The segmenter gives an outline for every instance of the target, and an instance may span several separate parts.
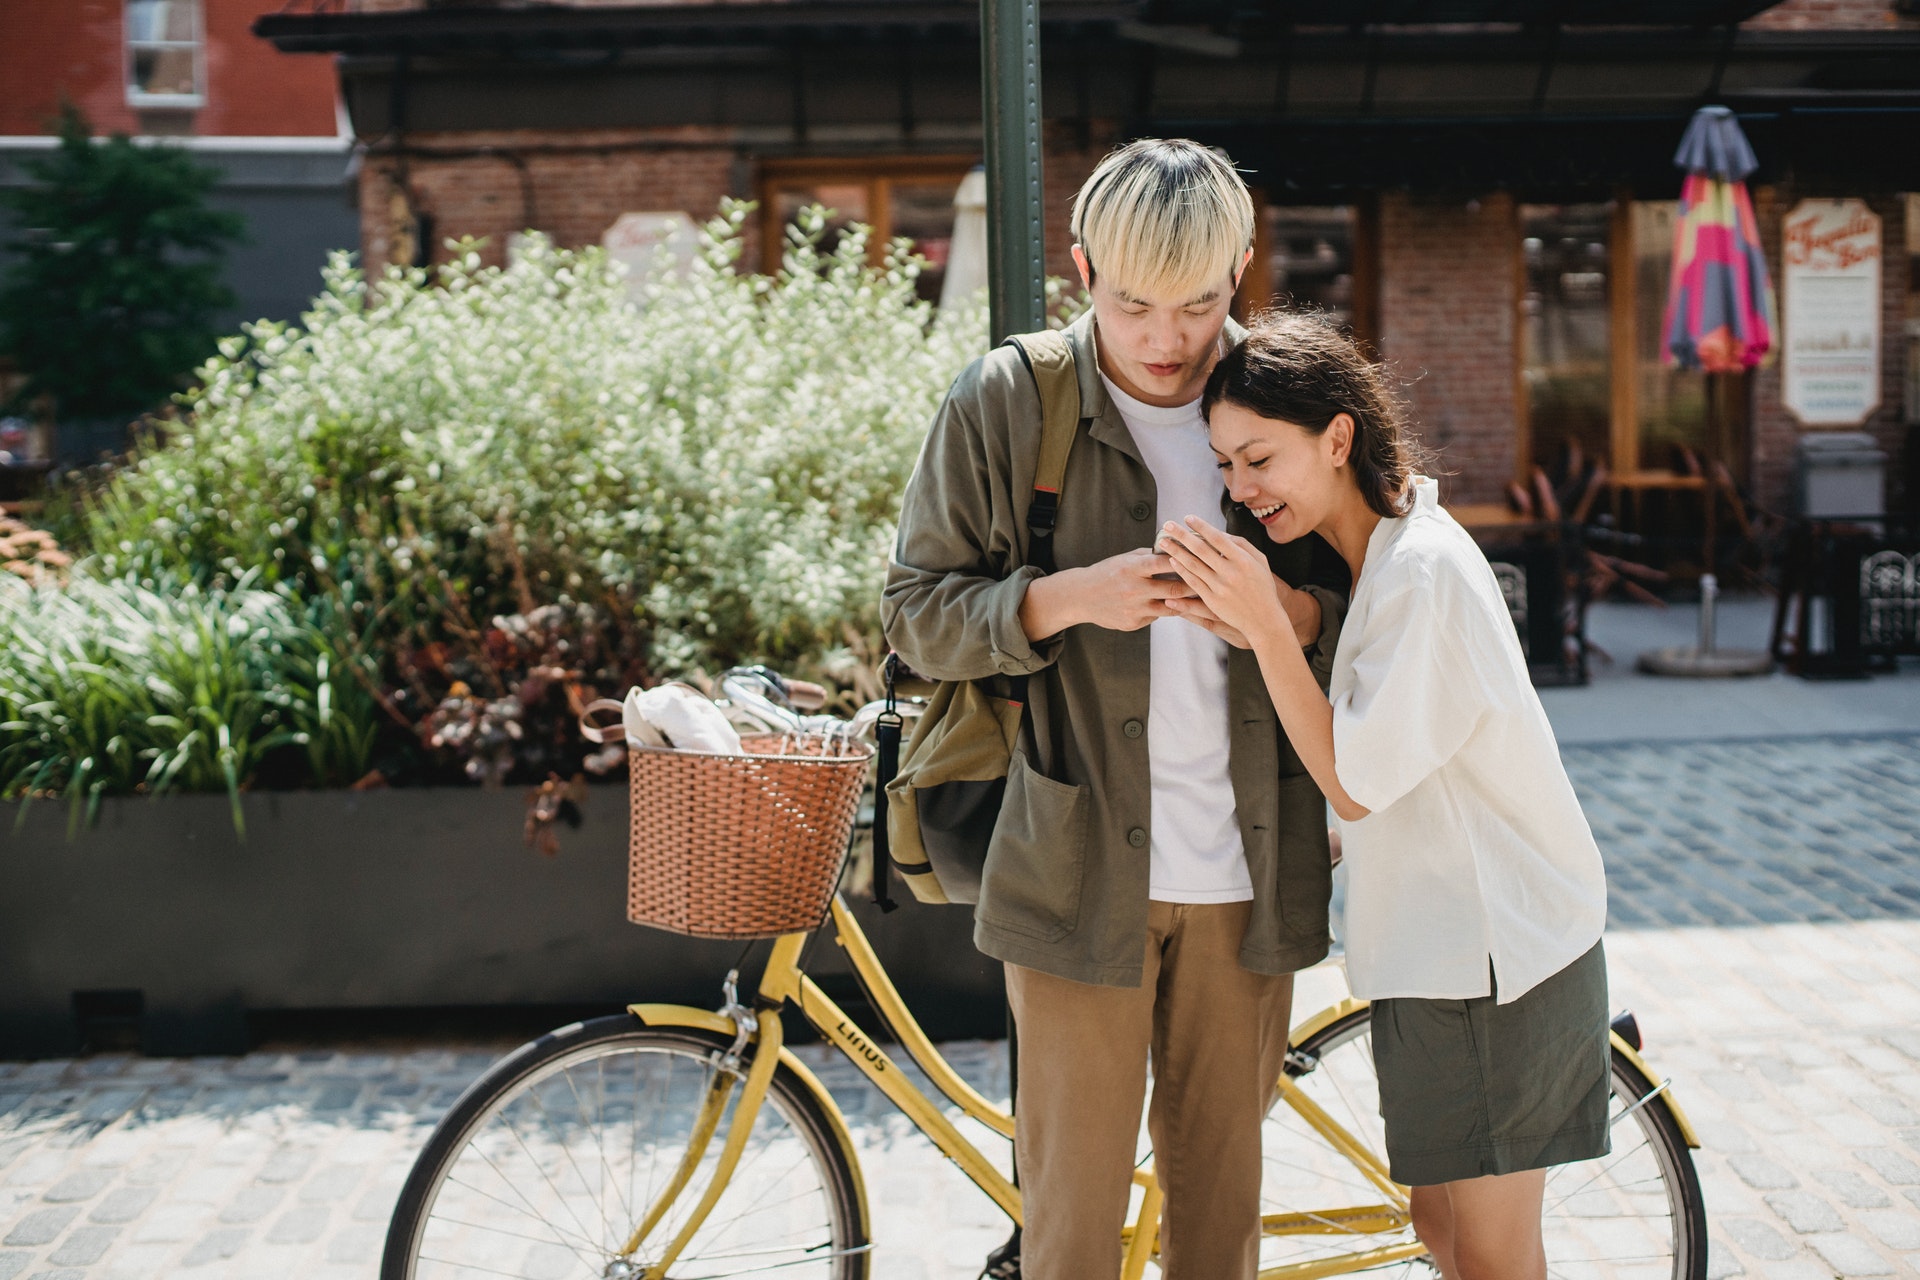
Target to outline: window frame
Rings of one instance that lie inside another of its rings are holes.
[[[874,230],[868,246],[869,261],[878,266],[893,235],[891,187],[897,182],[915,185],[951,180],[955,188],[980,161],[976,154],[940,154],[936,155],[892,155],[861,157],[816,157],[770,158],[763,160],[758,182],[761,223],[761,259],[763,272],[777,271],[785,224],[779,210],[779,195],[788,190],[829,184],[866,186],[868,194],[869,223]]]
[[[123,50],[127,105],[136,109],[198,109],[206,103],[206,42],[204,3],[200,0],[160,0],[165,3],[178,3],[184,5],[192,20],[193,36],[191,40],[136,40],[132,30],[131,13],[135,5],[144,0],[124,0],[122,7]],[[187,49],[191,56],[195,89],[189,94],[146,92],[138,87],[134,67],[136,52],[147,50],[174,50]]]
[[[1358,192],[1348,198],[1302,207],[1315,208],[1343,206],[1349,209],[1352,289],[1349,322],[1350,335],[1365,351],[1377,351],[1379,339],[1380,230],[1378,194],[1373,192]],[[1268,210],[1280,203],[1272,200],[1263,186],[1249,187],[1254,213],[1253,254],[1232,303],[1233,318],[1243,323],[1269,305],[1276,295],[1272,270],[1273,247]]]
[[[1641,405],[1640,329],[1635,205],[1670,200],[1674,197],[1641,193],[1621,185],[1604,198],[1611,204],[1608,231],[1608,323],[1609,431],[1606,463],[1615,477],[1646,473]],[[1516,197],[1513,202],[1512,244],[1514,345],[1515,463],[1514,480],[1524,487],[1530,485],[1534,459],[1531,406],[1525,379],[1527,354],[1524,337],[1527,272],[1524,251],[1524,201]],[[1751,414],[1752,378],[1748,375],[1726,375],[1708,387],[1707,394],[1725,397],[1722,408],[1729,416],[1723,423],[1733,455],[1720,459],[1743,484],[1751,467],[1753,444]]]

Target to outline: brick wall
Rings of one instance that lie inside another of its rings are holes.
[[[1903,335],[1908,299],[1909,273],[1904,244],[1905,208],[1898,196],[1867,197],[1868,206],[1881,218],[1883,242],[1881,317],[1881,405],[1863,426],[1850,429],[1870,432],[1888,455],[1886,498],[1890,509],[1899,509],[1905,496],[1902,483],[1906,427],[1901,423],[1905,350]],[[1751,431],[1752,445],[1752,486],[1757,502],[1782,514],[1793,510],[1793,472],[1796,444],[1804,430],[1782,402],[1782,369],[1778,359],[1753,374]],[[1853,192],[1784,188],[1763,188],[1755,193],[1756,212],[1777,297],[1781,286],[1781,237],[1784,217],[1801,199],[1857,195]]]
[[[735,153],[724,137],[702,129],[644,131],[527,131],[408,135],[406,156],[377,154],[363,167],[360,186],[364,256],[370,270],[378,270],[393,256],[394,196],[403,186],[415,211],[432,216],[435,261],[445,259],[444,240],[462,236],[486,237],[485,258],[502,262],[510,235],[536,228],[569,247],[598,244],[607,227],[624,211],[682,211],[700,220],[712,215],[724,195],[733,194]],[[748,261],[754,260],[758,245],[748,243]],[[749,224],[749,241],[758,238]]]
[[[249,32],[254,18],[279,8],[279,0],[203,0],[205,48],[205,104],[191,111],[139,112],[127,104],[124,5],[122,0],[0,0],[0,87],[0,135],[34,135],[46,132],[64,99],[79,105],[99,134],[162,132],[210,136],[333,136],[337,131],[333,61],[321,55],[284,55]]]
[[[1046,271],[1068,281],[1075,291],[1080,283],[1071,254],[1072,239],[1070,228],[1072,199],[1103,157],[1124,140],[1117,122],[1099,121],[1086,128],[1084,136],[1077,126],[1058,123],[1048,125],[1043,138],[1043,173],[1046,240]]]
[[[1516,209],[1509,195],[1495,192],[1475,202],[1421,200],[1402,192],[1383,193],[1380,211],[1380,352],[1405,384],[1419,438],[1440,452],[1447,502],[1498,502],[1515,469],[1518,426],[1515,396],[1516,343],[1514,254],[1517,250]]]
[[[407,156],[375,153],[362,168],[360,195],[366,263],[376,270],[392,257],[393,197],[403,182],[414,210],[434,218],[435,261],[445,259],[444,240],[467,235],[487,238],[486,258],[501,262],[509,236],[528,227],[544,231],[566,246],[594,244],[623,211],[680,209],[701,220],[713,213],[724,195],[752,196],[759,178],[755,157],[740,153],[725,134],[710,129],[603,131],[514,131],[407,135]],[[1083,137],[1075,125],[1049,125],[1045,139],[1044,180],[1047,272],[1077,281],[1071,257],[1070,210],[1072,198],[1102,156],[1120,140],[1116,123],[1098,122]],[[759,262],[759,220],[748,219],[745,264]]]

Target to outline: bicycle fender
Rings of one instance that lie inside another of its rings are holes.
[[[1675,1122],[1686,1145],[1691,1149],[1700,1149],[1702,1145],[1689,1119],[1681,1107],[1671,1087],[1662,1090],[1661,1098]],[[1649,1084],[1658,1085],[1661,1079],[1641,1055],[1617,1033],[1609,1032],[1613,1050],[1622,1054],[1646,1080]]]
[[[823,1111],[852,1171],[862,1220],[872,1228],[863,1172],[850,1131],[834,1098],[813,1072],[783,1045],[779,1054],[780,1064],[792,1072],[813,1095]],[[631,1004],[626,1009],[648,1026],[680,1026],[732,1035],[738,1030],[732,1020],[717,1012],[690,1006],[656,1003]]]
[[[1368,1009],[1368,1001],[1348,997],[1320,1011],[1292,1029],[1289,1035],[1289,1046],[1297,1046],[1334,1023],[1358,1011]]]

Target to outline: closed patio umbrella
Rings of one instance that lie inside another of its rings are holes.
[[[1677,221],[1664,329],[1663,358],[1667,364],[1710,374],[1707,401],[1713,450],[1726,458],[1724,390],[1713,375],[1739,374],[1762,363],[1772,348],[1776,323],[1769,274],[1745,180],[1759,165],[1731,109],[1710,105],[1694,113],[1673,160],[1685,173]],[[1717,592],[1711,507],[1715,494],[1707,489],[1708,514],[1698,642],[1692,646],[1666,648],[1642,654],[1638,666],[1652,674],[1687,677],[1753,675],[1771,669],[1770,653],[1720,649],[1715,640],[1715,603]]]
[[[1761,363],[1771,349],[1776,325],[1769,275],[1745,178],[1757,168],[1755,156],[1730,109],[1711,105],[1695,112],[1675,156],[1675,164],[1686,171],[1676,226],[1669,295],[1665,317],[1664,360],[1679,367],[1713,373],[1738,373]]]

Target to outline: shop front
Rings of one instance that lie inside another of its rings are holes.
[[[1658,559],[1683,574],[1713,559],[1709,539],[1736,536],[1742,520],[1806,509],[1806,441],[1851,438],[1858,456],[1885,455],[1857,500],[1912,505],[1919,320],[1920,20],[1881,0],[1669,0],[1611,4],[1295,0],[1289,5],[1232,6],[1217,0],[1061,0],[1042,9],[1048,270],[1068,276],[1067,201],[1102,153],[1128,136],[1187,135],[1223,146],[1245,170],[1260,206],[1255,257],[1238,304],[1244,313],[1277,301],[1322,308],[1397,366],[1422,429],[1444,453],[1448,501],[1492,514],[1603,466],[1592,514],[1666,539]],[[369,263],[430,259],[447,236],[487,235],[497,256],[527,226],[572,244],[600,242],[624,214],[705,215],[726,195],[759,201],[748,252],[771,266],[787,224],[814,201],[836,210],[829,233],[854,220],[915,241],[930,260],[926,296],[938,299],[954,241],[955,195],[981,153],[977,17],[973,4],[417,6],[318,6],[262,19],[255,30],[287,51],[334,52],[359,143],[363,247]],[[1711,375],[1671,365],[1662,338],[1681,176],[1672,156],[1693,110],[1709,101],[1732,107],[1760,162],[1748,181],[1781,319],[1774,356],[1748,373]],[[1793,230],[1816,212],[1839,217],[1849,263],[1830,272],[1797,260]]]

